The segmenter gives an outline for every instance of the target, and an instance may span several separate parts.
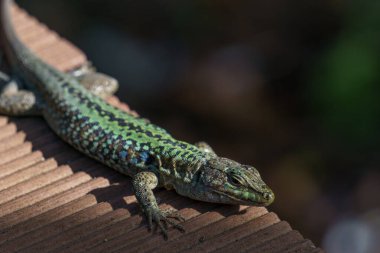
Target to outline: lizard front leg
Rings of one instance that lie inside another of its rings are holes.
[[[201,141],[194,144],[194,145],[203,151],[207,153],[216,154],[214,150],[212,149],[210,145],[205,142]]]
[[[162,232],[165,239],[169,238],[168,237],[167,232],[167,224],[171,225],[182,232],[184,232],[183,226],[179,225],[168,218],[174,218],[182,221],[183,219],[181,216],[175,213],[175,210],[171,209],[167,210],[161,210],[158,205],[156,199],[152,190],[157,187],[158,183],[158,179],[156,175],[152,172],[139,172],[134,176],[133,181],[133,186],[135,193],[135,195],[146,217],[148,222],[148,227],[151,231],[154,221]]]

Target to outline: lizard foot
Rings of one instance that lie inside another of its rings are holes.
[[[183,222],[184,218],[176,212],[173,208],[165,210],[161,210],[158,205],[155,197],[152,190],[157,186],[158,182],[157,176],[153,172],[143,171],[136,174],[133,179],[133,186],[135,193],[137,199],[147,219],[148,225],[149,230],[151,231],[153,226],[153,221],[155,224],[155,230],[159,228],[163,235],[165,240],[169,239],[168,238],[168,224],[182,232],[184,232],[184,228],[172,220],[170,219],[173,218]]]
[[[180,225],[170,219],[171,218],[175,219],[179,221],[183,221],[186,219],[177,213],[175,209],[170,208],[170,209],[163,210],[151,208],[150,207],[147,211],[146,209],[146,214],[148,221],[148,227],[149,231],[151,231],[153,227],[153,222],[157,223],[156,224],[155,230],[160,229],[162,234],[163,234],[165,240],[169,239],[168,238],[168,225],[170,225],[176,229],[177,229],[182,232],[185,232],[185,229]]]

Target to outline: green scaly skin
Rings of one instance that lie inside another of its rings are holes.
[[[218,203],[266,206],[273,202],[274,194],[261,178],[258,171],[252,166],[244,165],[226,158],[218,157],[206,143],[194,145],[174,139],[167,131],[140,118],[120,110],[108,104],[85,88],[73,76],[61,72],[46,64],[30,52],[17,38],[10,23],[9,12],[10,0],[3,0],[1,5],[2,23],[2,33],[7,57],[16,73],[26,82],[39,103],[29,103],[20,106],[11,103],[14,96],[7,97],[7,103],[0,104],[0,110],[4,113],[21,115],[29,113],[32,109],[39,112],[57,135],[77,149],[87,155],[122,173],[132,177],[136,197],[148,221],[149,229],[153,222],[157,224],[167,239],[166,222],[183,231],[182,227],[168,218],[183,219],[171,211],[160,210],[152,190],[157,187],[164,187],[175,190],[178,194],[202,201]]]

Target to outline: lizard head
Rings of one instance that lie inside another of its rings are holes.
[[[266,206],[270,204],[274,201],[274,194],[270,188],[263,181],[258,171],[254,167],[241,164],[226,158],[216,157],[211,159],[200,168],[199,175],[193,188],[192,191],[198,191],[196,195],[198,199],[212,202],[230,204],[236,204],[262,206]]]

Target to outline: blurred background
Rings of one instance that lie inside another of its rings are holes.
[[[312,1],[293,0],[275,1],[209,1],[205,0],[163,1],[38,0],[24,1],[17,2],[32,14],[82,49],[98,69],[117,78],[122,86],[116,95],[143,116],[170,131],[175,137],[191,142],[203,140],[209,143],[219,154],[257,167],[265,180],[276,192],[276,201],[270,208],[304,235],[329,252],[379,252],[380,230],[380,40],[380,2],[371,0],[353,1],[330,0]]]

